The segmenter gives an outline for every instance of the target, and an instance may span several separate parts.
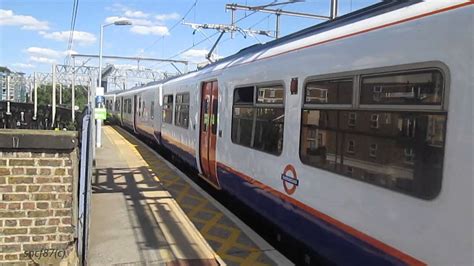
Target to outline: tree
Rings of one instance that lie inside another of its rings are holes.
[[[37,88],[38,94],[37,101],[38,99],[38,105],[43,105],[47,106],[52,104],[52,85],[42,85]],[[77,85],[75,88],[75,105],[79,107],[79,110],[82,110],[87,103],[89,87],[85,86]],[[62,107],[69,108],[71,107],[71,86],[63,86],[62,91]],[[60,92],[59,85],[56,85],[56,103],[59,107],[59,102]]]

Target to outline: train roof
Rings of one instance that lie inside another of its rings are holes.
[[[331,20],[326,21],[293,33],[272,41],[262,44],[257,44],[244,48],[235,54],[231,55],[206,66],[201,69],[202,70],[224,63],[229,62],[235,59],[246,55],[253,54],[302,38],[313,35],[332,30],[336,28],[364,20],[373,17],[377,16],[402,8],[422,2],[424,0],[385,0],[381,2],[355,11]]]
[[[117,95],[121,95],[126,94],[148,88],[149,87],[161,84],[166,83],[166,82],[176,78],[180,76],[173,76],[175,77],[171,77],[164,79],[156,81],[148,82],[148,83],[133,87],[129,89],[125,90],[116,90],[105,93],[105,96]]]

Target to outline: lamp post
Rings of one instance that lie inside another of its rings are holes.
[[[96,97],[103,97],[102,78],[102,63],[103,41],[103,31],[105,27],[113,25],[119,26],[123,26],[132,25],[132,22],[128,20],[117,20],[116,22],[101,25],[100,32],[100,41],[99,62],[99,72],[98,83],[98,87],[100,87],[100,91],[98,94],[96,88]],[[101,129],[102,121],[101,119],[97,119],[96,135],[96,144],[97,148],[101,148]],[[97,104],[98,100],[97,102],[96,100],[96,106]]]

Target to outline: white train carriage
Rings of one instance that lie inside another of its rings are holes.
[[[142,135],[146,135],[149,139],[159,139],[154,135],[159,133],[155,129],[161,128],[161,116],[159,105],[159,101],[160,97],[159,93],[159,89],[161,85],[161,82],[155,82],[148,84],[144,87],[133,91],[135,104],[136,108],[135,117],[135,128],[136,132]]]
[[[117,93],[109,93],[104,95],[105,99],[105,104],[107,112],[107,119],[114,122],[119,122],[121,118],[120,117],[120,100],[117,95]]]
[[[185,162],[195,169],[198,167],[196,159],[199,151],[199,114],[200,96],[199,91],[200,83],[198,80],[186,78],[176,78],[164,83],[162,87],[162,122],[160,140],[162,145],[176,154]]]
[[[136,128],[136,123],[135,118],[137,114],[136,95],[137,90],[129,90],[131,91],[126,91],[118,94],[117,96],[121,103],[122,103],[120,113],[121,120],[120,121],[121,125],[131,130],[136,133],[137,133]]]
[[[472,79],[474,45],[473,40],[474,1],[457,0],[447,1],[387,1],[263,45],[249,48],[198,71],[164,82],[161,90],[151,86],[140,93],[150,90],[162,100],[157,111],[161,113],[162,124],[143,121],[154,128],[162,144],[198,170],[207,182],[234,195],[284,231],[335,264],[379,265],[394,264],[473,265],[473,150]],[[127,94],[130,100],[137,94]]]

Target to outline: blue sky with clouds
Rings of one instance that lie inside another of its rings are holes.
[[[104,30],[104,55],[134,56],[181,59],[196,62],[205,62],[204,56],[214,43],[217,37],[214,30],[193,31],[191,27],[179,24],[172,29],[172,26],[180,22],[187,11],[191,9],[184,21],[192,23],[206,23],[225,24],[230,23],[230,12],[225,12],[225,4],[230,3],[257,6],[274,2],[274,0],[236,0],[232,1],[198,0],[194,7],[195,0],[79,0],[72,51],[67,51],[73,0],[0,0],[0,66],[7,66],[14,70],[28,73],[35,72],[49,72],[52,63],[64,63],[65,56],[69,53],[98,54],[99,48],[99,33],[100,25],[121,18],[127,18],[133,22],[133,26],[110,26]],[[217,56],[228,56],[247,46],[260,42],[266,42],[273,39],[263,36],[251,37],[236,33],[233,39],[226,33],[219,44],[216,52]],[[270,14],[236,11],[237,19],[247,16],[238,23],[238,27],[266,30],[275,30],[275,16]],[[306,1],[272,8],[281,8],[285,10],[327,15],[329,11],[330,0],[306,0]],[[285,35],[322,21],[318,20],[281,16],[281,35]],[[343,14],[378,2],[377,0],[340,0],[339,14]],[[135,63],[123,60],[110,62],[123,67],[133,67]],[[154,63],[145,63],[144,67],[157,68],[166,66]],[[97,61],[89,61],[89,65],[96,65]],[[287,2],[285,0],[275,2]]]

